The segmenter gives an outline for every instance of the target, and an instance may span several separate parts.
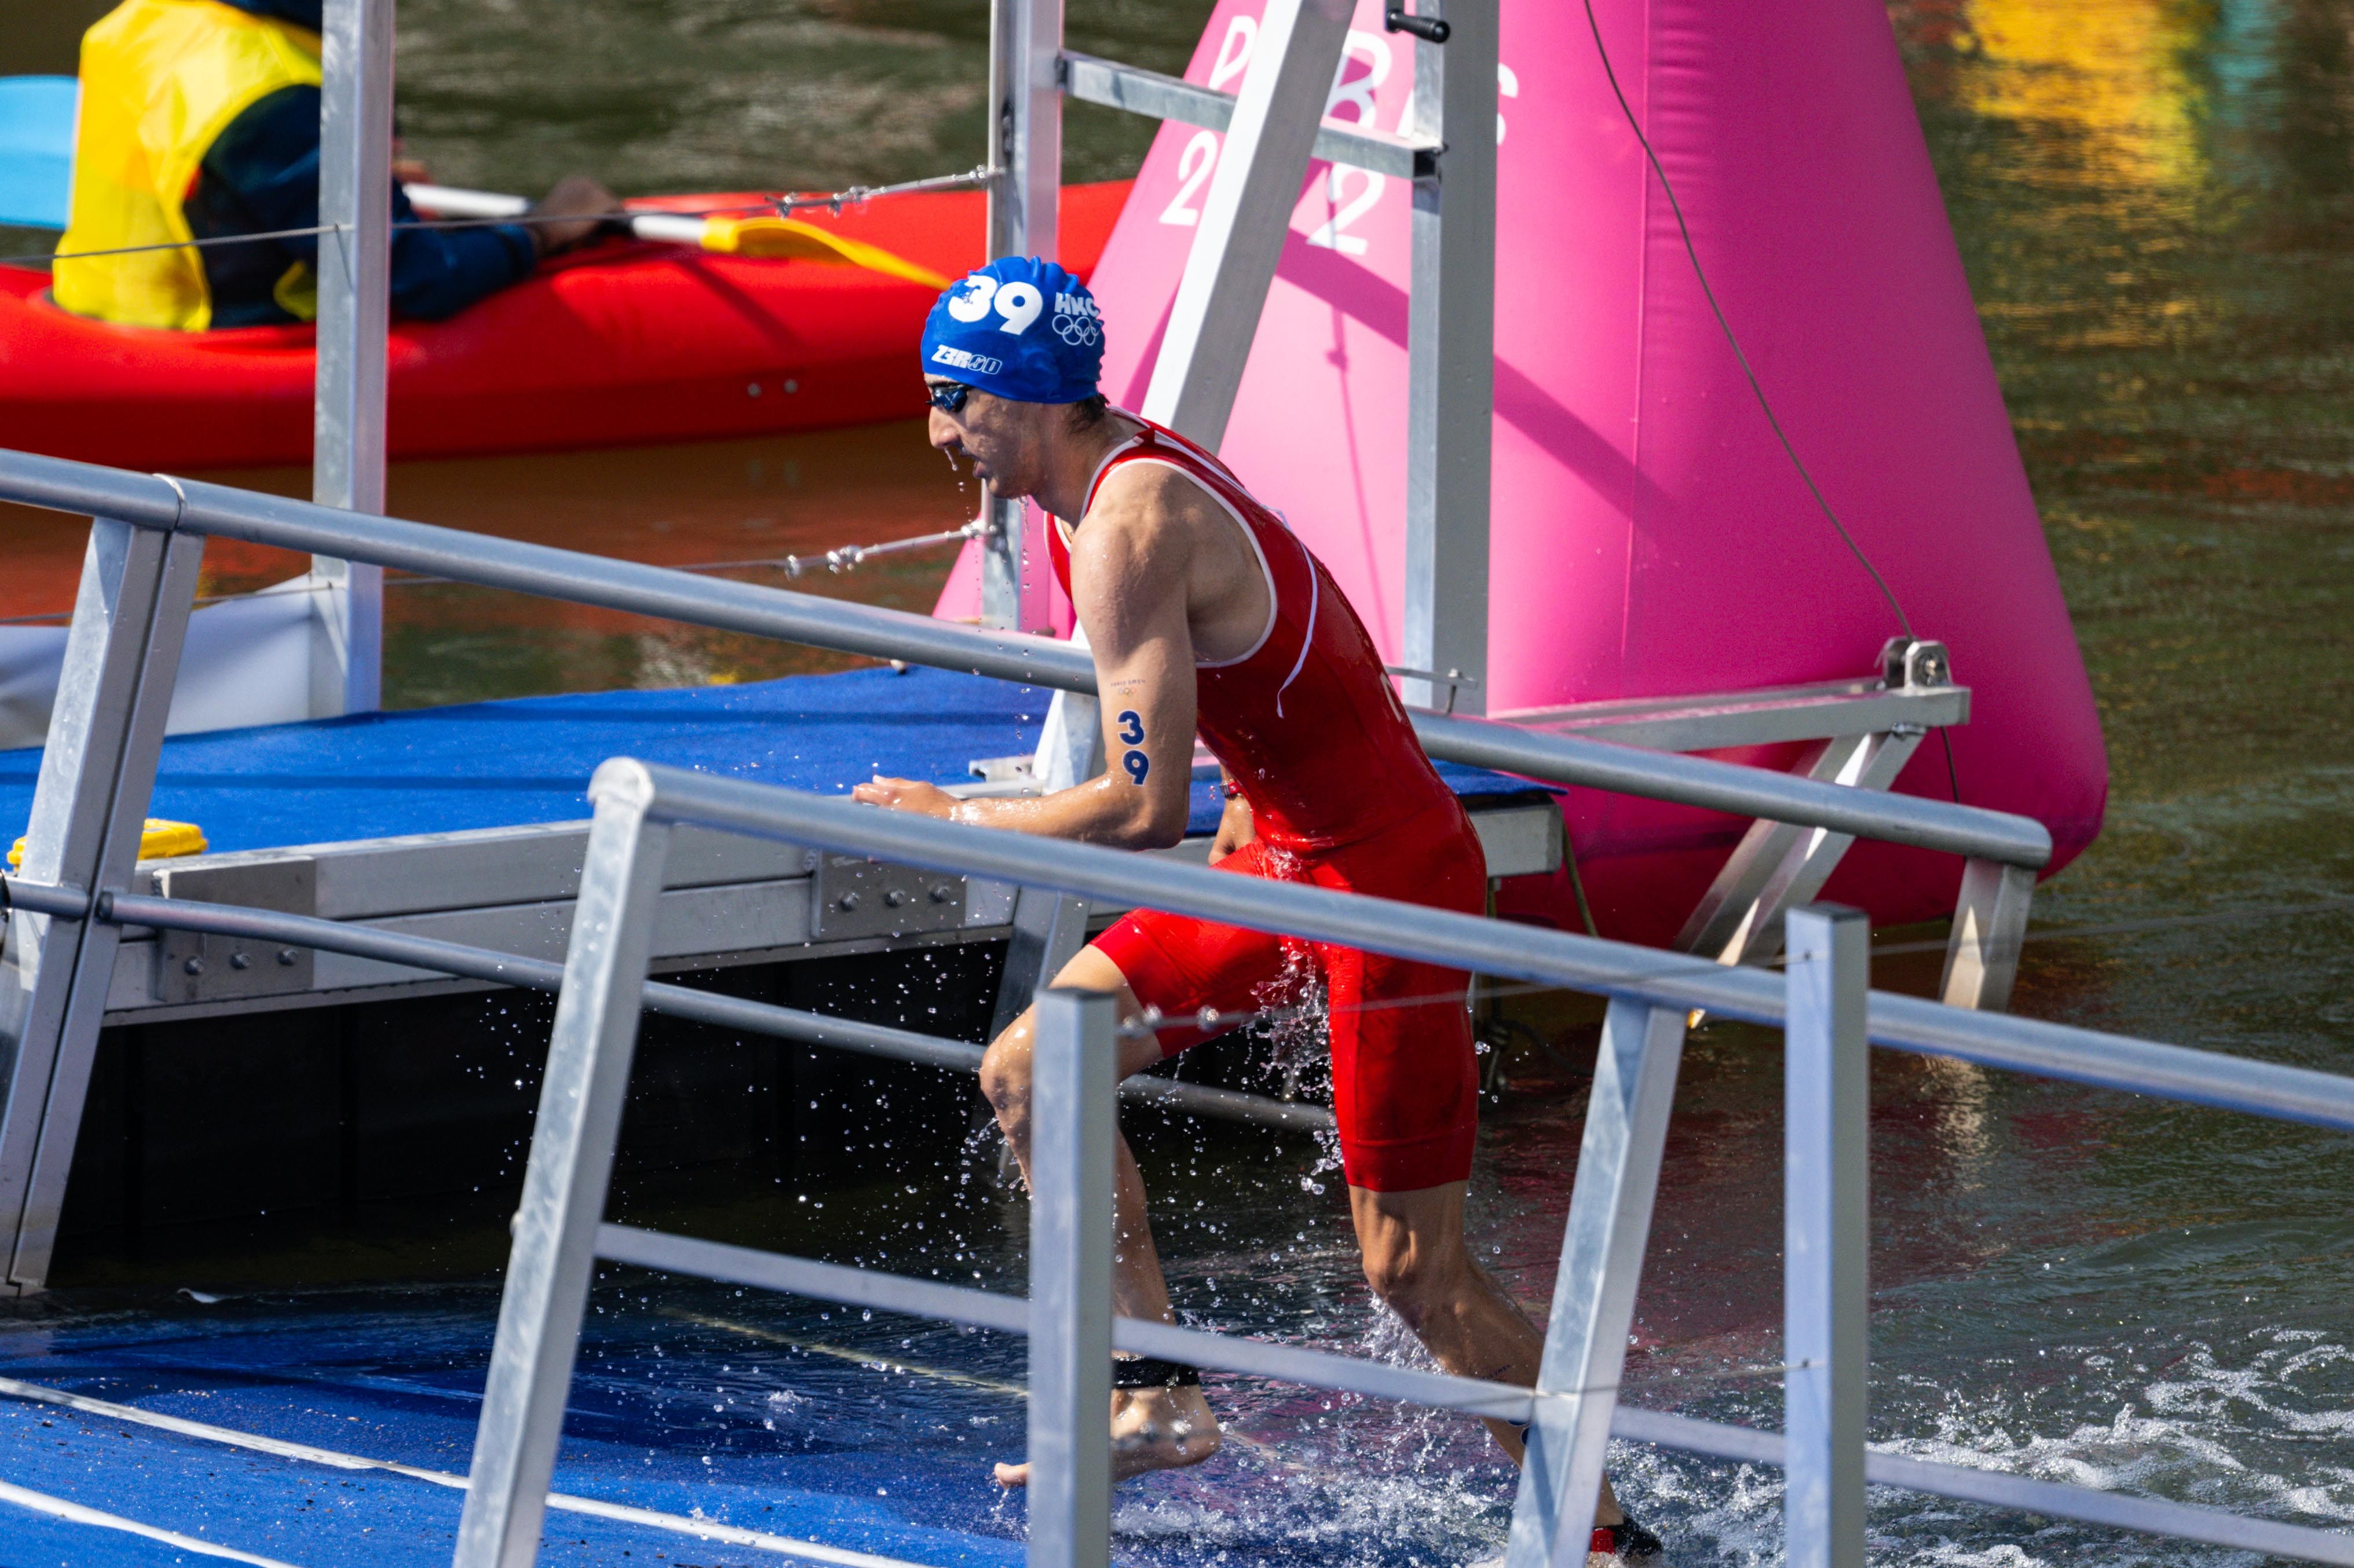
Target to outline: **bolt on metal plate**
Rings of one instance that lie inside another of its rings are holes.
[[[314,964],[312,951],[256,938],[174,930],[161,932],[156,942],[152,990],[160,1003],[183,1004],[301,992],[313,989]],[[315,911],[315,862],[305,858],[226,864],[158,868],[151,876],[156,891],[167,896],[305,915]]]
[[[953,929],[962,926],[967,902],[966,878],[854,857],[825,854],[812,877],[811,940],[827,941]]]

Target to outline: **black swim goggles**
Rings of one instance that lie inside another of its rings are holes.
[[[931,407],[952,416],[962,411],[969,397],[974,388],[963,384],[950,382],[927,386],[927,398]]]

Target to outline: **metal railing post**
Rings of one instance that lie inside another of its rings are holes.
[[[1686,1030],[1684,1011],[1614,999],[1608,1007],[1583,1137],[1537,1389],[1564,1397],[1537,1403],[1511,1526],[1507,1568],[1582,1568],[1596,1508]]]
[[[1141,413],[1214,450],[1220,445],[1280,256],[1311,150],[1340,62],[1352,8],[1350,0],[1267,0],[1164,334]]]
[[[1085,944],[1090,908],[1087,901],[1026,886],[1017,892],[1012,929],[993,1016],[991,1037],[1012,1023]],[[1073,787],[1102,774],[1106,762],[1099,701],[1095,696],[1058,690],[1051,700],[1031,772],[1040,790],[1050,792]],[[1087,646],[1084,628],[1075,627],[1070,645],[1080,649]]]
[[[94,518],[27,830],[22,877],[92,892],[125,887],[134,869],[196,587],[203,539]],[[0,959],[0,1072],[7,1089],[0,1127],[0,1254],[9,1287],[37,1291],[45,1282],[120,938],[118,927],[18,910],[7,919]]]
[[[1951,932],[1940,997],[1948,1005],[1995,1012],[2006,1009],[2017,975],[2020,944],[2025,936],[2035,887],[2033,870],[1989,859],[1971,858],[1966,863]]]
[[[1054,260],[1059,249],[1058,205],[1062,154],[1062,101],[1056,70],[1063,37],[1063,0],[992,0],[991,46],[991,138],[988,163],[993,173],[988,196],[987,256],[1034,255]],[[1043,620],[1044,580],[1034,588],[1027,578],[1043,569],[1043,562],[1025,560],[1025,503],[991,499],[983,503],[992,528],[982,537],[982,626],[1034,630]]]
[[[1103,1568],[1109,1557],[1111,1291],[1113,1258],[1113,1152],[1116,1131],[1117,1001],[1106,993],[1055,988],[1041,992],[1036,1003],[1033,1088],[1028,1454],[1029,1568]]]
[[[1417,15],[1445,19],[1451,32],[1445,44],[1415,43],[1411,132],[1441,144],[1444,152],[1412,188],[1406,516],[1402,660],[1405,666],[1447,677],[1452,685],[1408,676],[1403,698],[1409,705],[1474,714],[1486,712],[1496,258],[1496,190],[1499,7],[1496,0],[1419,0]]]
[[[1868,1253],[1868,1052],[1866,1024],[1870,926],[1862,910],[1813,904],[1787,916],[1786,1130],[1786,1561],[1789,1568],[1861,1568],[1864,1562]]]
[[[992,0],[991,75],[993,118],[990,165],[994,173],[988,202],[988,239],[991,257],[1014,253],[1055,259],[1058,249],[1058,209],[1062,152],[1062,101],[1056,72],[1064,29],[1064,0]]]
[[[455,1554],[455,1568],[529,1568],[536,1553],[629,1079],[670,828],[645,816],[654,789],[641,768],[607,764],[592,785],[595,809],[501,1307]]]
[[[319,223],[334,227],[319,238],[316,263],[317,335],[313,496],[321,504],[379,515],[384,511],[389,276],[394,0],[326,0],[323,19]],[[381,705],[382,568],[314,555],[311,572],[316,585],[312,659],[312,716],[370,711]]]

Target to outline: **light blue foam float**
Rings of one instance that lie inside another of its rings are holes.
[[[67,226],[78,92],[78,79],[65,76],[0,77],[0,224],[60,229]]]

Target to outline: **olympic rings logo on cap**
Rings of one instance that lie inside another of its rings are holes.
[[[1092,346],[1100,340],[1100,329],[1093,320],[1057,313],[1051,323],[1055,331],[1063,341],[1075,347]]]

